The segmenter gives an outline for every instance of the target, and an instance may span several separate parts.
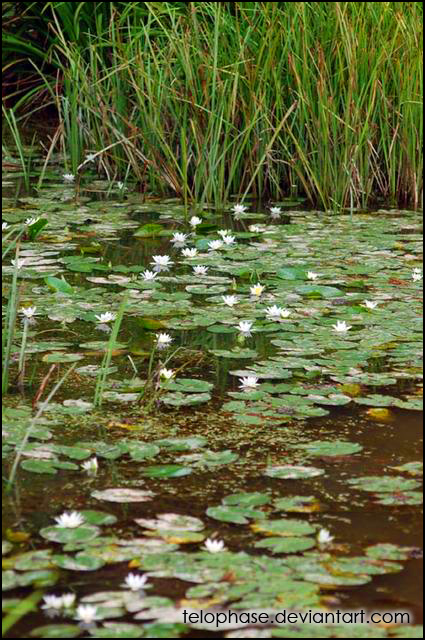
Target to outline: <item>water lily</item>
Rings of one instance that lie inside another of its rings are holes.
[[[240,321],[236,328],[244,335],[246,336],[250,336],[251,334],[252,322],[248,321]]]
[[[415,268],[412,273],[412,277],[413,281],[421,281],[423,277],[422,272],[420,269]]]
[[[87,460],[82,463],[82,469],[87,472],[93,475],[97,473],[99,465],[98,462],[97,457],[94,457],[88,460]]]
[[[202,223],[202,219],[197,216],[192,216],[189,221],[190,227],[191,225],[194,229],[195,227]]]
[[[154,265],[155,270],[158,271],[164,270],[168,270],[169,266],[173,264],[173,262],[168,255],[155,255],[157,256],[152,256],[153,260],[150,264]]]
[[[363,306],[371,310],[375,309],[378,305],[379,304],[377,301],[373,301],[365,300]]]
[[[76,511],[70,512],[65,512],[60,516],[54,518],[58,526],[66,528],[76,528],[80,526],[84,523],[84,516],[80,513]]]
[[[157,277],[158,273],[154,271],[146,270],[141,274],[141,275],[144,281],[151,281],[155,279]]]
[[[277,319],[281,317],[281,313],[286,310],[282,308],[277,306],[278,305],[273,305],[273,306],[266,308],[265,312],[267,317],[273,319]]]
[[[157,341],[157,347],[160,349],[165,348],[170,345],[173,340],[173,339],[169,334],[165,333],[160,333],[156,335]]]
[[[318,534],[317,536],[317,540],[319,545],[324,546],[330,544],[334,538],[327,529],[321,529]]]
[[[238,303],[238,299],[237,296],[233,295],[226,295],[222,296],[223,303],[231,307]]]
[[[117,181],[116,186],[117,189],[121,191],[125,190],[126,188],[125,184],[121,181]]]
[[[33,307],[21,308],[20,311],[26,318],[31,319],[35,314],[36,310],[36,306]]]
[[[221,552],[226,550],[225,544],[224,541],[220,540],[215,540],[208,538],[204,541],[203,549],[211,553],[216,553]]]
[[[13,268],[17,268],[19,271],[26,263],[26,259],[24,258],[20,258],[16,259],[12,259],[11,261],[11,264]]]
[[[197,256],[198,254],[198,250],[195,248],[186,248],[182,250],[182,255],[185,257],[189,258],[193,258]]]
[[[62,608],[63,606],[63,599],[61,596],[57,596],[52,594],[51,595],[47,595],[43,596],[44,604],[42,604],[41,608],[44,609],[51,609],[58,610]]]
[[[259,233],[263,231],[263,229],[261,226],[254,224],[248,227],[250,232],[257,233]]]
[[[208,267],[199,265],[197,265],[193,267],[194,274],[197,275],[207,275],[208,269]]]
[[[338,322],[334,325],[332,325],[333,329],[337,332],[342,333],[347,332],[350,328],[351,330],[352,326],[347,324],[345,321],[336,321]]]
[[[9,224],[6,222],[2,222],[2,231],[4,231],[8,229],[9,228]]]
[[[70,593],[62,595],[61,600],[62,598],[62,604],[64,608],[68,609],[74,606],[76,598],[76,595],[72,593]]]
[[[126,577],[124,581],[124,587],[128,588],[132,591],[136,592],[142,590],[146,584],[148,580],[146,576],[144,575],[129,573]]]
[[[223,241],[219,240],[213,240],[208,243],[209,250],[214,251],[219,249],[222,248],[223,245]]]
[[[75,180],[75,175],[70,173],[66,173],[62,175],[62,176],[65,183],[73,183]]]
[[[25,220],[25,224],[28,226],[30,226],[34,224],[40,220],[40,217],[30,217]]]
[[[244,391],[251,391],[255,389],[255,388],[259,386],[258,378],[254,376],[249,376],[240,378],[240,379],[241,384],[238,386]]]
[[[307,274],[307,278],[311,280],[316,280],[319,276],[320,275],[316,273],[311,271],[308,271]]]
[[[98,315],[94,315],[99,324],[100,323],[102,324],[106,324],[116,319],[116,314],[112,312],[105,312],[103,313]]]
[[[177,232],[175,233],[174,233],[172,238],[171,241],[176,247],[180,247],[185,245],[188,236],[184,233]]]
[[[235,244],[236,241],[235,236],[230,235],[226,235],[224,236],[223,237],[223,241],[226,245],[230,245]]]
[[[85,163],[87,163],[94,162],[96,158],[96,154],[90,153],[88,155],[87,153],[84,162]]]
[[[220,235],[224,240],[224,237],[231,234],[232,233],[231,230],[223,229],[224,230],[219,230],[217,231],[218,235]]]
[[[240,215],[244,213],[247,209],[247,207],[241,204],[235,204],[231,209],[235,215]]]
[[[276,219],[280,218],[282,210],[281,211],[281,207],[274,206],[270,208],[270,214],[272,218]]]
[[[76,619],[83,623],[87,625],[91,625],[95,621],[99,619],[97,612],[97,607],[87,604],[89,605],[78,605],[76,612]]]
[[[257,283],[257,284],[251,287],[250,288],[250,292],[252,296],[255,296],[260,297],[263,292],[265,288],[264,286],[259,283]]]
[[[175,374],[173,370],[165,368],[161,368],[159,372],[160,377],[166,380],[169,380],[174,377]]]

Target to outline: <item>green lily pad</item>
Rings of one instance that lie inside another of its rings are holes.
[[[318,456],[340,456],[351,455],[362,451],[363,447],[357,443],[337,440],[333,441],[323,441],[319,440],[306,443],[301,443],[293,446],[294,448],[306,451],[309,455]]]
[[[144,476],[158,478],[173,478],[180,477],[188,475],[192,473],[192,469],[181,465],[173,464],[169,464],[167,465],[160,465],[145,467],[142,472]]]
[[[273,478],[286,479],[306,479],[316,477],[324,474],[326,472],[321,469],[313,467],[289,465],[280,465],[278,466],[270,467],[265,471],[265,475]]]
[[[290,537],[286,538],[280,537],[271,537],[256,542],[254,546],[257,548],[268,550],[275,554],[299,553],[315,546],[315,541],[313,538],[305,537]]]
[[[97,526],[84,524],[75,528],[67,528],[54,525],[44,528],[40,530],[40,535],[47,540],[63,544],[70,543],[78,543],[90,541],[100,534],[100,530]]]
[[[206,514],[210,517],[220,521],[238,524],[246,524],[250,518],[256,518],[264,516],[262,512],[249,507],[235,506],[220,506],[216,507],[211,507],[207,509]]]
[[[91,496],[96,499],[112,502],[126,503],[139,502],[144,502],[149,501],[153,498],[154,494],[150,491],[138,489],[124,488],[113,488],[109,489],[92,491]]]

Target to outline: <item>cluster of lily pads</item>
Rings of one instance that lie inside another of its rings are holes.
[[[77,362],[78,385],[63,388],[72,396],[53,402],[33,425],[28,405],[4,408],[4,454],[7,459],[20,449],[22,473],[40,474],[44,478],[86,473],[81,489],[88,502],[147,506],[133,524],[143,529],[143,537],[117,534],[117,515],[67,504],[65,513],[51,514],[57,524],[43,526],[38,533],[51,547],[21,552],[8,541],[3,545],[6,589],[29,587],[47,589],[40,606],[47,615],[56,614],[61,620],[32,630],[32,637],[76,637],[86,632],[95,637],[176,637],[191,631],[182,621],[180,603],[187,608],[230,607],[240,609],[327,608],[326,594],[366,584],[375,576],[403,570],[403,561],[416,556],[417,549],[384,543],[371,545],[355,556],[339,537],[335,526],[323,523],[321,500],[316,497],[329,474],[328,461],[357,460],[366,452],[355,436],[310,438],[307,421],[347,411],[385,430],[400,410],[420,411],[421,331],[419,320],[421,269],[418,265],[421,252],[417,215],[408,211],[343,217],[274,206],[267,212],[252,212],[240,203],[220,221],[208,208],[188,216],[179,203],[142,203],[127,190],[119,202],[96,202],[83,196],[77,206],[72,196],[50,189],[38,197],[22,197],[25,213],[11,206],[5,208],[5,242],[22,223],[27,227],[17,262],[5,267],[6,278],[18,266],[21,289],[20,308],[27,334],[25,351],[43,374],[45,366]],[[145,432],[126,438],[82,436],[78,430],[69,444],[61,443],[60,428],[64,421],[77,421],[93,412],[91,387],[108,340],[93,339],[92,330],[109,333],[124,293],[127,300],[126,313],[108,375],[105,399],[120,413],[136,407],[146,382],[146,363],[154,349],[163,416],[184,416],[209,402],[222,424],[254,429],[252,446],[256,448],[255,429],[285,430],[285,461],[273,450],[251,471],[245,452],[211,445],[200,427],[192,435],[161,438]],[[381,475],[351,475],[340,484],[363,505],[371,497],[379,508],[412,508],[420,503],[420,464],[413,457],[406,464],[396,463]],[[167,487],[194,478],[207,485],[216,480],[221,495],[205,507],[205,520],[189,506],[180,513],[158,513],[158,482]],[[60,588],[63,572],[96,572],[108,564],[128,564],[117,591],[103,590],[81,596]],[[262,478],[269,491],[226,491],[226,472]],[[157,577],[189,582],[180,601],[143,592],[154,589]],[[366,633],[364,629],[321,627],[321,637],[355,637]],[[132,469],[131,481],[110,482],[109,464]],[[280,637],[282,629],[248,629],[249,637]],[[372,637],[402,637],[402,629],[374,629]],[[289,493],[291,483],[309,483],[305,494]],[[5,612],[13,611],[18,599],[6,599]],[[168,349],[172,344],[179,349],[169,364]],[[244,631],[228,631],[225,637],[243,637]],[[125,262],[118,241],[130,249]],[[404,631],[414,637],[420,630],[410,626]],[[16,343],[11,356],[20,354]]]

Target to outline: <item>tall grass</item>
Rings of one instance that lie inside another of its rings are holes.
[[[303,194],[313,203],[329,208],[366,206],[378,198],[389,202],[418,206],[422,192],[422,4],[415,2],[195,2],[65,3],[41,3],[55,41],[50,50],[54,66],[60,69],[61,81],[49,86],[60,116],[58,139],[75,170],[87,151],[109,149],[102,154],[102,164],[111,176],[122,177],[129,168],[145,189],[160,193],[173,192],[185,200],[222,205],[233,195],[277,199],[289,194]]]

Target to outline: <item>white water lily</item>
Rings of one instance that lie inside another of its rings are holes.
[[[316,273],[311,271],[308,271],[307,274],[307,278],[311,280],[316,280],[319,276],[320,275]]]
[[[93,475],[97,473],[99,465],[98,462],[97,457],[94,457],[90,459],[83,462],[81,466],[83,470]]]
[[[40,217],[30,217],[25,220],[25,224],[28,226],[30,226],[34,224],[40,220]]]
[[[235,244],[236,241],[235,236],[230,235],[226,235],[224,236],[223,237],[223,241],[226,245],[230,245]]]
[[[63,607],[67,609],[68,609],[74,606],[76,599],[76,595],[72,593],[68,593],[61,596],[62,602]]]
[[[231,230],[223,229],[224,230],[219,230],[217,231],[218,235],[220,235],[223,240],[224,238],[224,237],[231,234],[232,233]]]
[[[365,300],[363,306],[371,310],[375,309],[378,305],[379,304],[377,301],[373,301]]]
[[[317,536],[317,540],[319,545],[324,546],[330,544],[334,538],[327,529],[321,529],[318,534]]]
[[[223,303],[231,307],[238,303],[238,299],[237,296],[233,295],[226,295],[222,296]]]
[[[219,249],[222,248],[223,244],[223,241],[219,240],[213,240],[208,243],[209,250],[214,251]]]
[[[197,216],[192,216],[190,220],[189,221],[190,227],[191,225],[194,229],[195,227],[202,223],[202,219]]]
[[[21,308],[20,311],[25,317],[29,319],[33,317],[35,314],[36,310],[36,306],[33,307]]]
[[[172,238],[171,241],[176,247],[179,246],[184,246],[187,240],[187,234],[179,232],[175,232],[177,233],[174,233]]]
[[[123,586],[131,590],[136,592],[141,591],[146,584],[148,580],[145,575],[130,573],[125,578]]]
[[[156,335],[157,341],[157,347],[161,349],[166,347],[170,345],[173,340],[173,339],[169,334],[165,333],[160,333]]]
[[[75,180],[75,175],[70,173],[66,173],[62,175],[62,176],[65,183],[73,183]]]
[[[9,228],[9,224],[6,222],[2,222],[2,231],[4,231],[8,229]]]
[[[265,309],[266,316],[272,318],[279,318],[281,317],[281,313],[283,310],[283,308],[276,306],[278,305],[274,305]]]
[[[233,213],[237,215],[243,214],[247,209],[248,208],[244,205],[240,204],[235,204],[232,208]]]
[[[84,163],[87,163],[94,162],[96,158],[96,154],[91,153],[87,153],[85,158]]]
[[[97,607],[87,604],[89,605],[78,605],[76,612],[76,619],[85,624],[90,625],[95,621],[99,619],[97,611]]]
[[[215,540],[208,538],[207,538],[204,543],[203,547],[202,548],[207,551],[211,553],[216,553],[221,552],[226,550],[225,544],[224,541],[220,540]]]
[[[193,258],[197,256],[198,254],[198,250],[195,248],[186,248],[182,250],[182,255],[185,257],[189,258]]]
[[[126,188],[125,184],[121,181],[117,181],[116,186],[117,189],[121,191],[125,190]]]
[[[197,265],[192,267],[195,275],[207,275],[208,269],[208,267],[206,266]]]
[[[116,314],[112,312],[104,312],[104,313],[97,315],[95,315],[97,322],[102,324],[106,324],[116,319]]]
[[[43,596],[44,604],[42,604],[41,608],[44,609],[51,609],[58,610],[62,608],[63,606],[63,599],[61,596],[57,596],[52,594],[53,595],[47,595]]]
[[[248,228],[250,232],[258,233],[263,231],[263,229],[261,226],[254,224],[252,226],[251,224]]]
[[[423,277],[422,273],[420,269],[415,269],[412,273],[412,277],[413,281],[421,281]]]
[[[280,217],[282,212],[281,207],[274,206],[270,208],[270,214],[272,218],[276,219]]]
[[[154,265],[155,270],[158,271],[164,270],[168,270],[169,266],[173,264],[174,264],[170,257],[167,255],[155,255],[157,256],[152,256],[153,260],[150,264]]]
[[[13,268],[21,269],[26,263],[26,259],[22,258],[23,259],[17,258],[19,259],[13,259],[11,260],[11,264]]]
[[[66,528],[76,528],[80,526],[84,523],[84,516],[80,513],[76,511],[70,512],[65,512],[60,516],[54,518],[58,526]]]
[[[260,296],[263,292],[265,288],[264,286],[259,283],[257,283],[257,284],[251,287],[250,288],[250,292],[252,296]]]
[[[240,321],[236,327],[240,332],[246,336],[252,335],[251,334],[252,322],[248,321]]]
[[[246,376],[248,377],[244,377],[240,378],[240,382],[242,383],[238,387],[244,391],[251,391],[255,389],[255,388],[259,386],[258,378],[254,376]]]
[[[158,273],[153,271],[147,270],[145,270],[141,275],[144,281],[151,281],[155,279],[157,277]]]
[[[345,321],[336,321],[338,322],[334,325],[332,325],[333,329],[337,332],[342,333],[347,332],[350,328],[351,330],[352,326],[347,324]]]
[[[166,380],[169,380],[174,377],[175,374],[173,370],[169,369],[165,368],[161,368],[159,372],[160,378],[162,378]]]

